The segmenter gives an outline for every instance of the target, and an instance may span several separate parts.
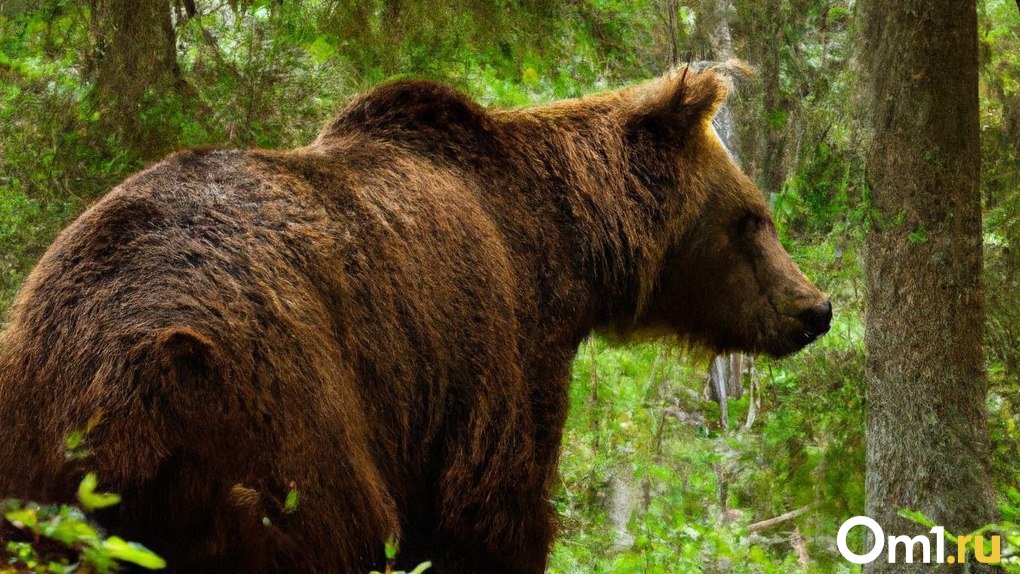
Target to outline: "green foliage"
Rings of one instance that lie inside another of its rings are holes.
[[[844,519],[864,513],[864,403],[863,326],[855,310],[854,286],[830,280],[826,287],[835,300],[846,302],[847,310],[837,315],[832,334],[798,356],[781,361],[756,360],[753,369],[760,412],[749,429],[745,425],[750,398],[729,399],[730,427],[719,426],[719,409],[702,394],[708,374],[671,347],[653,344],[616,348],[597,338],[585,344],[576,362],[561,468],[562,489],[554,501],[562,518],[562,537],[555,547],[550,572],[800,572],[788,538],[793,525],[802,533],[818,571],[825,572],[840,562],[830,549],[834,534]],[[807,505],[812,509],[792,522],[765,533],[748,533],[747,525]],[[632,498],[626,531],[634,537],[620,540],[610,517],[622,488]],[[832,252],[815,248],[794,254],[810,275],[816,274],[817,251]]]
[[[115,494],[94,492],[99,482],[97,476],[93,473],[89,473],[82,479],[77,492],[77,496],[82,508],[86,511],[92,511],[119,504],[120,500],[120,496]]]
[[[297,510],[299,501],[299,493],[294,482],[292,482],[286,497],[284,505],[284,512],[288,514],[295,512]]]
[[[85,446],[85,441],[88,435],[102,420],[102,411],[96,411],[83,428],[74,429],[70,431],[65,439],[65,455],[68,460],[84,459],[92,453]]]
[[[984,227],[985,287],[987,315],[985,334],[985,346],[989,364],[990,400],[990,433],[994,438],[992,460],[998,482],[1007,493],[1020,486],[1020,402],[1020,299],[1020,159],[1020,14],[1014,2],[1006,0],[984,0],[978,3],[981,16],[980,38],[982,69],[981,97],[982,191],[985,209]]]
[[[810,153],[806,153],[798,170],[789,177],[780,192],[773,197],[773,209],[781,233],[788,239],[819,239],[831,234],[837,234],[849,240],[858,241],[863,238],[863,232],[869,217],[864,172],[864,163],[850,143],[833,143],[823,140],[816,145]]]
[[[384,572],[375,571],[371,571],[370,574],[421,574],[431,568],[431,562],[424,562],[418,565],[412,570],[407,572],[395,570],[394,564],[397,558],[399,550],[397,542],[391,538],[385,542],[384,550],[387,563]]]
[[[908,240],[912,243],[917,245],[925,243],[927,240],[927,230],[924,225],[920,225],[910,232],[908,236]]]
[[[0,573],[13,572],[53,573],[91,572],[106,574],[119,571],[124,563],[151,570],[166,568],[166,561],[140,544],[127,541],[115,536],[106,536],[78,507],[67,505],[46,505],[16,500],[0,500],[0,515],[14,529],[30,535],[28,541],[8,540],[0,552],[0,560],[6,558],[6,562],[0,562]],[[95,493],[98,480],[94,474],[88,474],[80,483],[78,497],[81,508],[90,511],[108,507],[120,503],[119,495]]]
[[[982,536],[984,545],[982,556],[990,556],[991,537],[1000,536],[1001,569],[1007,574],[1020,574],[1020,562],[1012,558],[1020,556],[1020,524],[1017,520],[1020,515],[1020,492],[1012,489],[1006,493],[1006,498],[1000,505],[1001,521],[983,526],[969,533],[957,535],[945,529],[944,535],[947,542],[946,546],[949,555],[957,554],[959,539],[964,536],[969,539],[964,544],[968,561],[974,561],[976,536]],[[936,522],[921,512],[910,509],[899,509],[898,515],[927,529],[937,526]]]

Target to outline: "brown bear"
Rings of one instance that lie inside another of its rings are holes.
[[[731,160],[710,124],[727,91],[717,72],[684,69],[636,87],[519,110],[485,109],[451,88],[423,81],[390,82],[356,99],[309,146],[291,151],[191,151],[178,153],[125,181],[65,229],[32,272],[14,303],[0,354],[0,494],[46,501],[69,500],[83,472],[95,471],[104,488],[121,493],[123,501],[99,517],[109,529],[161,552],[176,572],[366,572],[381,565],[384,539],[397,537],[404,565],[432,559],[435,572],[542,572],[555,531],[550,496],[567,408],[569,368],[580,342],[598,328],[621,335],[668,335],[704,348],[785,355],[801,348],[828,330],[832,307],[781,247],[761,193]],[[84,456],[67,457],[65,436],[85,428]],[[296,511],[283,504],[292,483],[301,497]]]

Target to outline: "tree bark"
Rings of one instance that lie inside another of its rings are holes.
[[[748,532],[757,532],[794,519],[810,511],[818,506],[817,501],[796,509],[785,513],[776,517],[750,524],[747,528]]]
[[[868,398],[866,512],[883,526],[886,535],[917,534],[927,530],[896,516],[899,508],[917,509],[953,533],[965,533],[996,519],[989,469],[989,442],[985,409],[986,383],[982,346],[983,305],[981,212],[978,182],[980,169],[978,81],[977,16],[975,0],[862,0],[863,55],[873,138],[868,159],[874,225],[868,237],[866,268],[869,307],[866,322]],[[960,565],[940,564],[888,564],[884,553],[865,572],[960,572]]]
[[[173,137],[166,129],[173,130],[175,126],[146,125],[141,118],[147,105],[171,93],[197,98],[181,75],[176,54],[176,32],[173,25],[171,0],[150,0],[143,2],[128,0],[90,0],[91,30],[94,51],[91,73],[96,84],[91,96],[105,127],[122,138],[139,156],[146,159],[157,157],[173,147]]]
[[[783,132],[786,126],[779,120],[789,107],[782,100],[780,77],[781,68],[780,53],[784,40],[781,17],[782,11],[780,0],[765,0],[763,7],[763,22],[764,42],[761,57],[762,100],[763,110],[767,120],[764,130],[764,148],[762,152],[762,188],[769,199],[780,191],[786,178],[786,171],[784,163],[785,147]]]
[[[719,404],[721,425],[724,432],[729,426],[727,398],[739,399],[743,396],[742,378],[744,362],[742,353],[730,353],[713,357],[710,369],[710,397]],[[733,41],[729,23],[729,19],[732,9],[731,2],[727,1],[703,2],[702,9],[710,10],[713,27],[708,36],[711,43],[711,54],[714,59],[724,61],[734,57]],[[740,165],[740,155],[737,150],[737,123],[729,103],[723,105],[713,120],[713,125],[721,140],[735,161]]]
[[[609,479],[609,494],[607,502],[607,512],[612,534],[612,548],[614,552],[624,551],[634,545],[635,537],[628,531],[628,524],[636,504],[634,488],[632,483],[633,475],[629,461],[625,460],[612,470]]]

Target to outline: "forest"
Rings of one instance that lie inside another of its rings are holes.
[[[0,3],[0,312],[6,311],[31,270],[62,229],[125,178],[177,150],[199,147],[289,149],[311,144],[322,126],[354,96],[393,78],[426,78],[454,86],[485,106],[514,108],[585,96],[651,79],[682,66],[731,63],[732,90],[714,125],[735,160],[766,196],[782,244],[807,276],[827,294],[835,311],[830,333],[795,355],[780,359],[737,353],[717,356],[664,341],[621,343],[599,334],[584,341],[573,363],[567,419],[552,500],[559,522],[547,572],[829,573],[862,571],[839,553],[836,531],[852,516],[871,516],[891,534],[919,534],[944,525],[952,555],[959,535],[1001,533],[1001,570],[1020,573],[1020,498],[1020,3],[1008,0],[863,0],[456,0],[441,3],[430,0],[7,0]],[[0,538],[0,572],[112,572],[122,563],[158,569],[161,559],[141,546],[104,534],[90,512],[113,503],[93,478],[80,486],[79,507],[56,508],[9,500],[0,507],[7,522],[35,531],[35,543]],[[865,572],[984,572],[972,544],[964,564],[869,564]],[[856,528],[849,545],[862,555],[874,543]],[[299,485],[287,495],[286,507],[301,513]]]

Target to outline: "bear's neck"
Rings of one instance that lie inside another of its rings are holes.
[[[539,299],[547,301],[550,308],[541,310],[574,330],[567,337],[582,337],[600,326],[628,327],[652,294],[670,238],[667,222],[674,218],[667,201],[649,190],[657,188],[648,170],[635,166],[648,165],[649,155],[661,153],[653,149],[642,150],[642,141],[629,141],[613,101],[585,101],[496,113],[510,161],[510,185],[503,186],[515,208],[496,212],[521,214],[521,206],[527,206],[527,213],[504,223],[527,243],[517,247],[536,256],[526,266],[531,268]]]

